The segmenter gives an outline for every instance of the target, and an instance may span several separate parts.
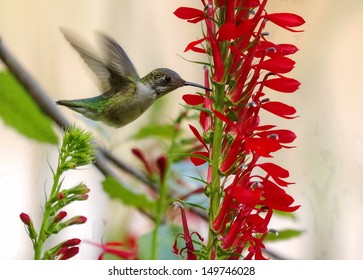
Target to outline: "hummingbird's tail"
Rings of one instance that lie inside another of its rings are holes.
[[[60,100],[56,101],[56,104],[59,105],[69,107],[79,107],[79,105],[77,105],[74,101],[70,100]]]
[[[87,99],[81,99],[77,100],[60,100],[56,101],[56,104],[67,107],[72,110],[82,114],[87,117],[91,119],[94,119],[98,113],[96,108],[94,108],[93,104],[85,101]]]

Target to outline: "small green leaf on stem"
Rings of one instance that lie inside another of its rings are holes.
[[[148,199],[146,195],[141,193],[137,193],[132,191],[127,187],[122,185],[116,180],[112,177],[108,176],[103,182],[103,187],[105,191],[109,194],[111,198],[119,199],[126,205],[137,207],[146,210],[150,210],[155,208],[155,202]]]

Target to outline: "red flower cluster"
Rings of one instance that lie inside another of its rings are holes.
[[[295,118],[296,110],[289,105],[266,98],[265,91],[269,89],[284,93],[293,93],[301,86],[297,80],[283,76],[294,68],[295,61],[287,57],[298,50],[296,46],[289,44],[278,44],[268,41],[268,33],[264,32],[267,22],[271,22],[289,31],[298,32],[295,28],[303,24],[304,20],[300,16],[289,13],[280,13],[268,14],[265,9],[268,0],[216,0],[214,5],[212,0],[202,0],[204,10],[182,7],[175,11],[175,15],[192,23],[196,23],[204,20],[206,28],[204,37],[189,44],[185,49],[208,54],[212,73],[210,78],[213,85],[213,91],[202,96],[187,94],[183,100],[200,111],[200,123],[203,130],[202,136],[194,126],[190,126],[192,132],[205,149],[192,155],[192,162],[197,165],[207,162],[210,164],[207,182],[211,182],[211,166],[218,164],[218,173],[225,177],[220,183],[221,193],[219,210],[212,223],[212,229],[219,240],[214,246],[216,257],[229,258],[264,259],[262,252],[263,240],[268,233],[268,225],[274,210],[293,212],[300,206],[292,206],[294,199],[283,190],[292,183],[285,180],[289,177],[289,171],[269,161],[273,153],[284,148],[290,148],[289,144],[293,142],[296,137],[292,131],[278,128],[274,125],[262,125],[259,114],[261,109],[286,119]],[[217,151],[213,139],[217,131],[217,122],[222,131],[219,161],[213,162],[213,153]],[[206,70],[206,86],[209,87],[208,70]]]

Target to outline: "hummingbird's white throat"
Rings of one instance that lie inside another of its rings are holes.
[[[148,104],[154,102],[157,97],[157,95],[155,91],[150,85],[146,84],[143,83],[139,81],[136,85],[136,94],[135,98],[141,103],[145,103]]]

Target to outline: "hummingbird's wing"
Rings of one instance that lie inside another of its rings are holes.
[[[102,91],[104,97],[108,98],[114,95],[115,93],[120,92],[120,89],[127,87],[130,82],[134,83],[139,78],[135,69],[131,62],[125,53],[119,45],[119,47],[124,55],[128,61],[128,63],[132,65],[132,71],[131,69],[132,76],[126,76],[127,71],[121,72],[114,64],[118,62],[110,62],[109,57],[105,63],[101,58],[89,51],[87,46],[78,39],[70,32],[62,28],[61,30],[65,37],[76,51],[78,52],[85,62],[89,67],[96,75],[100,82],[100,87]]]
[[[131,81],[135,83],[140,79],[135,68],[133,64],[121,46],[114,40],[108,36],[103,33],[99,32],[98,31],[97,35],[103,50],[105,62],[108,68],[112,70],[120,76]]]

